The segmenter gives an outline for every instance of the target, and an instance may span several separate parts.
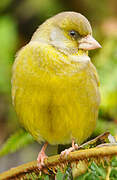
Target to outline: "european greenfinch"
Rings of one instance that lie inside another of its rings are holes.
[[[44,158],[46,157],[45,150],[48,143],[52,145],[59,144],[68,144],[72,142],[72,147],[69,152],[77,148],[75,142],[79,145],[91,135],[95,127],[98,114],[98,110],[100,102],[99,83],[97,72],[88,55],[88,50],[96,49],[101,47],[99,43],[92,37],[92,29],[87,19],[81,14],[74,12],[63,12],[47,20],[41,25],[39,27],[33,35],[29,43],[18,52],[13,66],[12,83],[12,101],[20,121],[24,128],[31,133],[34,138],[40,143],[45,141],[45,144],[40,152],[38,156],[38,164],[40,169],[44,164]]]

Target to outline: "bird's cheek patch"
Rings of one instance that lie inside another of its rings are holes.
[[[67,39],[64,34],[61,30],[62,29],[60,29],[56,27],[52,29],[50,36],[50,41],[66,41]]]
[[[65,49],[66,47],[65,43],[63,43],[69,40],[67,39],[59,28],[53,28],[53,29],[50,35],[50,42],[52,46],[53,44],[53,46],[61,49]]]

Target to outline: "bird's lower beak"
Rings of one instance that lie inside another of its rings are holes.
[[[79,40],[79,49],[87,50],[98,49],[96,48],[101,48],[101,45],[90,35],[88,35],[84,37]]]

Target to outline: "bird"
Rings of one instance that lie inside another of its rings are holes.
[[[97,72],[95,67],[92,63],[87,51],[102,47],[93,37],[91,25],[87,19],[80,13],[69,11],[64,11],[48,19],[37,28],[28,44],[21,48],[16,55],[12,70],[12,78],[11,82],[12,86],[12,101],[17,115],[21,124],[34,138],[39,143],[45,143],[38,155],[37,161],[40,169],[44,166],[44,159],[47,157],[45,151],[48,144],[55,145],[72,143],[72,147],[64,151],[63,154],[64,155],[74,150],[90,136],[94,130],[96,125],[96,121],[98,117],[98,111],[100,103],[100,93],[99,86],[100,84]]]

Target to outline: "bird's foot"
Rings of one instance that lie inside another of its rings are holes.
[[[45,153],[46,152],[40,152],[38,155],[37,162],[38,160],[38,168],[41,169],[43,168],[45,164],[44,165],[44,161],[47,157]]]
[[[48,156],[45,154],[45,150],[47,146],[47,143],[45,143],[38,155],[37,161],[38,163],[38,167],[40,170],[45,166],[44,161]]]
[[[60,157],[63,158],[61,157],[66,157],[70,154],[69,153],[74,151],[78,149],[78,145],[76,144],[74,144],[74,140],[72,140],[72,147],[69,148],[64,150],[64,151],[61,152]]]

